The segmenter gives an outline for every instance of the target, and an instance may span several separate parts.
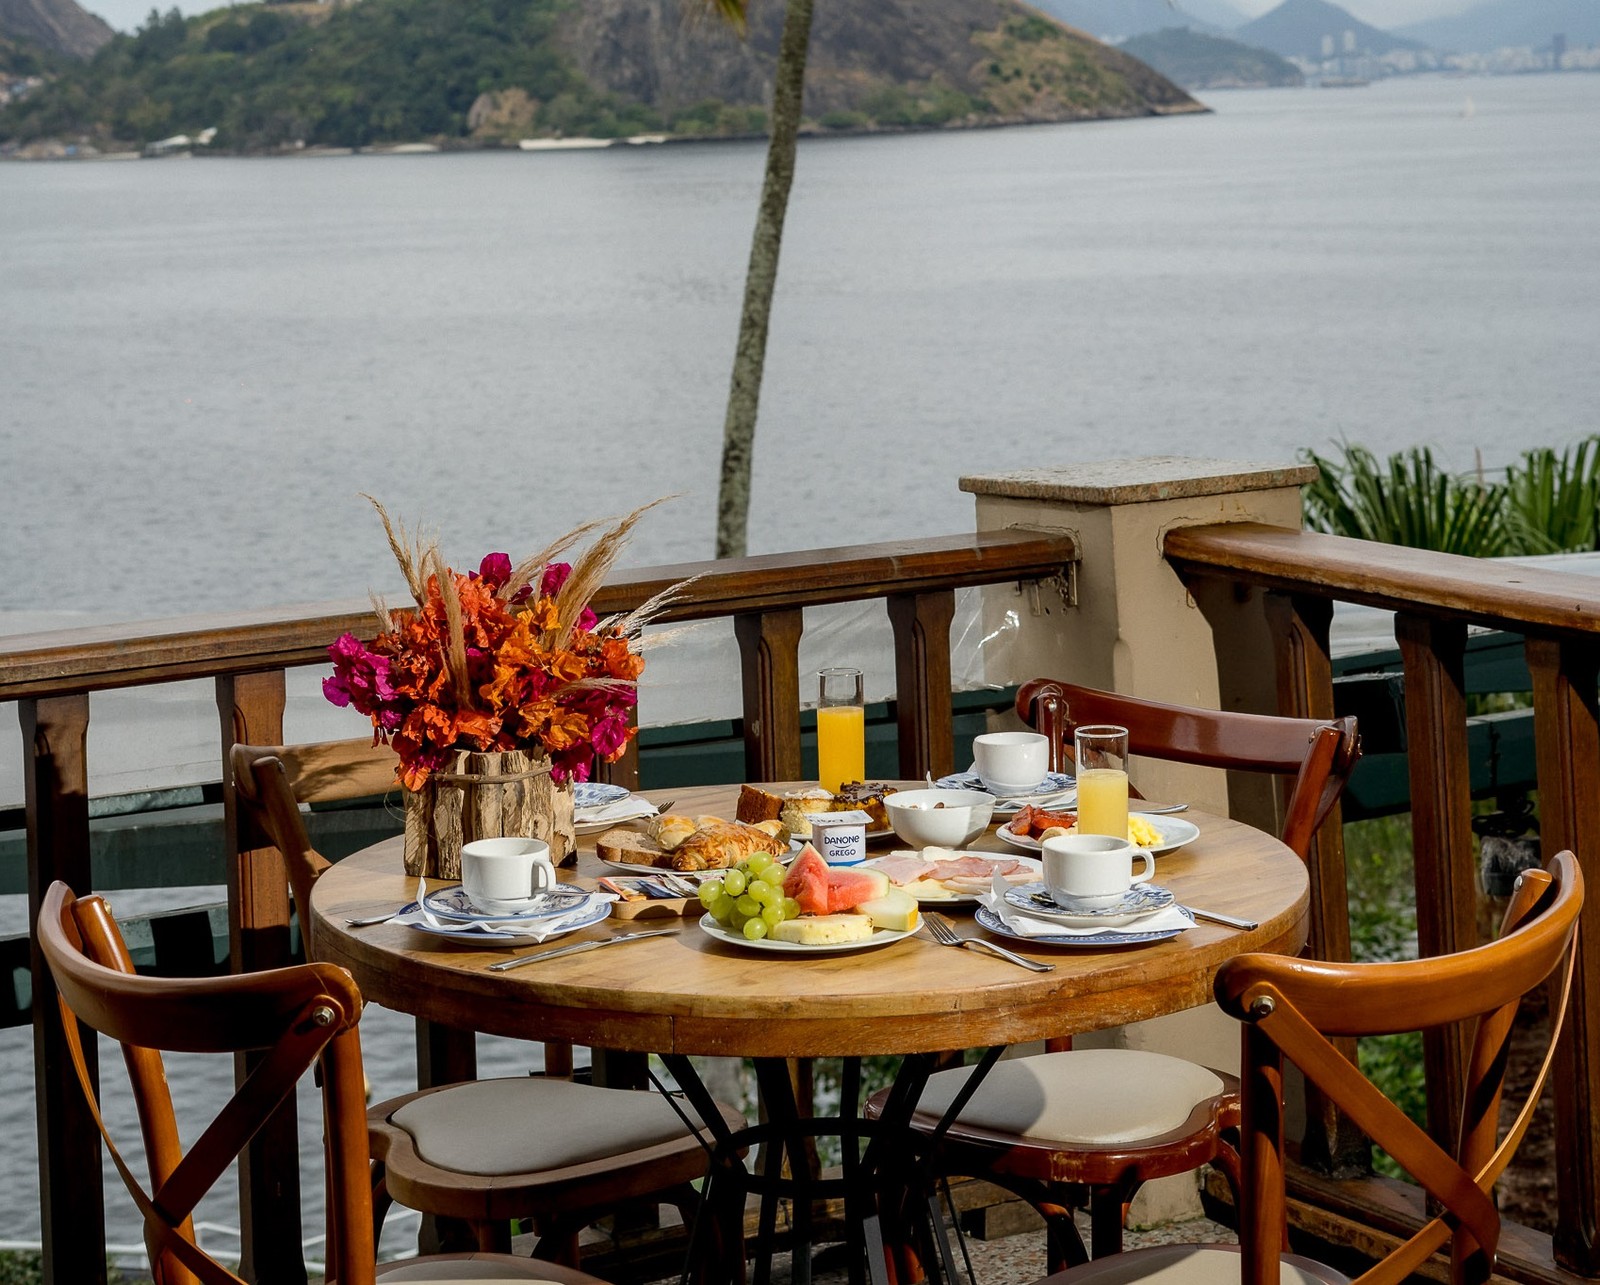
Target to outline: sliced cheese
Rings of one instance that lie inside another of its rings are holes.
[[[874,922],[864,914],[842,913],[822,916],[802,916],[779,923],[771,932],[776,940],[808,945],[838,944],[869,939],[874,929]]]

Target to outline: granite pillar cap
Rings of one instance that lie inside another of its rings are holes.
[[[1052,501],[1084,505],[1123,505],[1302,486],[1315,480],[1319,471],[1311,464],[1166,456],[1150,456],[964,476],[959,481],[960,490],[977,495]]]

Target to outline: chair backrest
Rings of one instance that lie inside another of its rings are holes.
[[[69,1056],[114,1162],[143,1217],[153,1276],[162,1285],[243,1285],[239,1278],[202,1250],[195,1239],[192,1212],[259,1127],[292,1092],[304,1072],[320,1059],[323,1067],[324,1138],[328,1165],[328,1276],[344,1285],[373,1285],[375,1274],[363,1077],[357,1025],[363,1001],[351,976],[338,966],[313,964],[222,978],[176,979],[139,977],[135,973],[120,931],[100,897],[77,898],[58,881],[47,892],[37,926],[37,940],[57,987]],[[163,1051],[216,1054],[261,1053],[254,1071],[186,1151],[180,1140],[162,1063]],[[144,1140],[149,1172],[148,1188],[123,1158],[101,1117],[95,1080],[85,1061],[79,1022],[121,1044]]]
[[[1228,769],[1277,773],[1294,777],[1285,809],[1281,836],[1284,843],[1305,859],[1312,839],[1341,794],[1361,751],[1354,717],[1326,721],[1218,711],[1165,704],[1045,679],[1035,679],[1020,687],[1015,705],[1020,718],[1051,738],[1052,770],[1066,770],[1074,729],[1081,725],[1108,723],[1128,727],[1130,752],[1147,757]]]
[[[312,844],[299,809],[301,803],[339,801],[381,794],[395,786],[396,754],[388,747],[361,740],[281,746],[234,745],[229,756],[239,810],[241,851],[257,847],[263,838],[282,854],[293,893],[308,958],[312,953],[309,909],[311,888],[330,863]]]
[[[1261,954],[1241,955],[1222,967],[1214,985],[1220,1006],[1243,1023],[1242,1085],[1244,1185],[1239,1233],[1245,1257],[1244,1285],[1276,1285],[1285,1209],[1281,1082],[1284,1055],[1420,1183],[1443,1211],[1357,1280],[1359,1285],[1398,1285],[1449,1240],[1452,1248],[1452,1280],[1458,1285],[1487,1281],[1493,1271],[1500,1221],[1490,1190],[1523,1139],[1549,1072],[1568,1003],[1584,881],[1573,854],[1562,851],[1543,869],[1521,875],[1507,910],[1499,940],[1447,956],[1390,963],[1328,963]],[[1455,1152],[1438,1145],[1340,1054],[1328,1037],[1395,1034],[1459,1024],[1472,1030]],[[1550,1014],[1548,1047],[1524,1105],[1500,1141],[1499,1118],[1514,1023],[1522,997],[1561,972]]]

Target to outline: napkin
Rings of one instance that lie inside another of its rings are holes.
[[[610,804],[575,809],[574,816],[575,824],[591,825],[602,824],[614,824],[631,820],[655,816],[658,812],[656,805],[637,795],[631,795]]]
[[[589,898],[564,915],[528,921],[517,919],[482,921],[457,921],[440,919],[427,909],[424,899],[427,884],[419,878],[416,908],[394,918],[391,922],[402,925],[423,925],[448,935],[472,938],[501,938],[529,939],[536,944],[570,929],[571,924],[588,916],[596,902],[612,903],[618,899],[613,893],[591,892]]]
[[[1005,901],[1009,886],[997,875],[989,891],[977,898],[1010,930],[1023,937],[1044,936],[1094,936],[1109,932],[1144,933],[1187,929],[1194,925],[1175,903],[1152,914],[1116,927],[1071,927],[1055,920],[1023,913]]]

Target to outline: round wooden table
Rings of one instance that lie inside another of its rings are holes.
[[[679,919],[612,920],[561,938],[561,944],[668,926],[671,934],[496,972],[486,971],[497,960],[554,947],[515,950],[462,946],[396,925],[350,928],[345,921],[394,909],[415,899],[417,881],[401,872],[401,841],[392,840],[347,858],[322,874],[311,896],[318,957],[349,969],[369,1000],[449,1028],[662,1056],[714,1135],[713,1173],[725,1174],[722,1217],[742,1217],[744,1191],[763,1190],[762,1233],[770,1235],[776,1194],[790,1195],[800,1241],[808,1240],[810,1197],[825,1185],[802,1174],[809,1140],[828,1132],[843,1139],[847,1166],[842,1184],[853,1237],[860,1238],[887,1191],[906,1191],[916,1146],[909,1114],[940,1052],[980,1047],[990,1050],[974,1074],[985,1074],[1002,1047],[1128,1023],[1210,1002],[1212,979],[1223,961],[1246,951],[1299,952],[1307,933],[1308,879],[1304,863],[1274,837],[1227,819],[1190,812],[1200,834],[1189,844],[1157,859],[1157,879],[1183,902],[1258,922],[1249,932],[1202,921],[1166,942],[1105,951],[1005,941],[1005,945],[1055,967],[1037,974],[984,952],[938,945],[923,933],[868,950],[813,956],[758,950],[717,941],[699,929],[697,912]],[[844,1058],[846,1103],[857,1098],[861,1057],[904,1054],[892,1109],[870,1129],[847,1108],[836,1119],[816,1120],[795,1100],[782,1059]],[[689,1055],[753,1057],[770,1122],[730,1135],[691,1063]],[[674,793],[673,812],[732,816],[736,787],[707,787]],[[756,1176],[739,1159],[755,1141],[790,1151],[792,1178],[783,1178],[770,1160]],[[905,1205],[892,1218],[888,1261],[916,1263]],[[924,1238],[932,1277],[952,1276],[941,1232],[932,1223]],[[595,860],[591,845],[562,877],[584,883],[614,871]],[[885,1253],[859,1244],[873,1281],[884,1279]],[[1014,854],[992,831],[970,847]],[[963,933],[979,933],[968,912],[953,909]],[[857,1140],[877,1136],[857,1163]],[[729,1271],[742,1279],[742,1260]]]
[[[338,862],[318,882],[311,902],[319,958],[349,968],[367,999],[444,1025],[508,1036],[641,1052],[782,1058],[899,1054],[1029,1042],[1128,1023],[1211,1002],[1211,980],[1223,961],[1245,951],[1299,952],[1307,933],[1308,879],[1304,864],[1271,835],[1227,819],[1190,811],[1200,837],[1157,860],[1156,881],[1173,889],[1179,901],[1258,921],[1251,932],[1201,922],[1168,942],[1106,951],[1001,941],[1023,955],[1056,965],[1053,972],[1037,974],[981,952],[939,946],[923,932],[877,949],[811,957],[743,948],[712,940],[689,914],[674,934],[492,974],[486,966],[521,951],[465,947],[394,925],[349,929],[344,920],[393,909],[414,899],[417,881],[402,874],[399,839],[386,842]],[[732,815],[735,787],[705,787],[673,792],[674,813]],[[561,943],[676,925],[674,920],[611,921],[562,938]],[[585,851],[565,876],[586,883],[609,871]],[[1014,854],[992,831],[971,847]],[[963,933],[980,933],[967,912],[953,911]]]

